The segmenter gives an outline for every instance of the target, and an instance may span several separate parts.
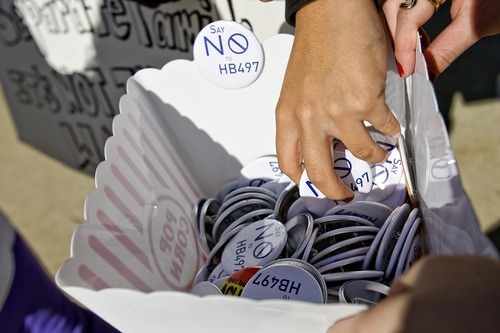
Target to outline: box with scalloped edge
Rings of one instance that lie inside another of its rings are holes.
[[[243,298],[224,296],[200,297],[189,293],[194,278],[206,258],[195,229],[190,222],[192,205],[201,197],[213,196],[220,186],[237,177],[242,166],[259,156],[275,153],[274,141],[275,131],[274,109],[278,98],[293,40],[292,35],[276,35],[263,41],[264,65],[256,82],[239,89],[220,88],[207,81],[193,61],[173,60],[160,69],[143,69],[128,79],[126,94],[120,99],[120,114],[113,119],[113,135],[105,144],[105,160],[97,168],[95,190],[90,193],[85,203],[85,220],[75,230],[71,245],[71,257],[62,265],[56,277],[57,284],[68,294],[123,332],[223,332],[236,329],[240,332],[324,332],[336,320],[364,309],[362,305],[317,304],[276,300],[257,301]],[[416,195],[424,223],[426,246],[431,253],[471,253],[496,256],[496,252],[482,235],[470,204],[461,186],[457,167],[442,118],[438,110],[433,88],[427,77],[425,62],[420,48],[417,52],[416,72],[406,82],[399,77],[394,60],[388,59],[386,101],[401,123],[414,169]],[[164,234],[168,228],[176,238],[174,250],[165,252]]]

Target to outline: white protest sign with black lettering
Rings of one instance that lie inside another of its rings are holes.
[[[189,0],[165,1],[157,6],[144,6],[140,1],[124,0],[95,0],[73,1],[35,0],[1,0],[0,5],[0,82],[20,138],[47,154],[79,170],[93,175],[98,164],[104,159],[103,148],[106,140],[112,133],[111,123],[114,116],[119,113],[119,99],[126,91],[126,80],[141,68],[161,68],[173,59],[192,59],[194,41],[199,31],[212,22],[222,19],[243,23],[250,28],[261,41],[281,31],[284,23],[284,0],[268,4],[256,1],[218,0]]]

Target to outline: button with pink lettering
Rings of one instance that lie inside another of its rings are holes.
[[[316,303],[326,303],[327,297],[327,290],[325,282],[315,268],[306,262],[298,259],[281,259],[265,266],[249,280],[240,296],[258,300],[269,299],[295,300]]]
[[[218,87],[232,89],[241,88],[249,85],[255,81],[259,76],[262,70],[264,56],[262,47],[256,36],[247,28],[243,25],[233,21],[227,21],[221,20],[210,23],[200,31],[195,40],[193,47],[193,52],[194,60],[199,70],[206,79]]]
[[[222,253],[221,262],[224,270],[230,274],[243,268],[251,266],[263,266],[279,257],[285,246],[287,241],[287,234],[284,226],[281,222],[271,219],[266,219],[246,225],[228,242]]]

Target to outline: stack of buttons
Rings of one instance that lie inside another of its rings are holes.
[[[339,142],[335,142],[336,172],[355,191],[355,200],[349,203],[332,201],[322,195],[307,178],[305,171],[299,185],[295,184],[279,170],[276,156],[262,156],[241,169],[241,178],[230,182],[221,188],[214,198],[202,198],[194,205],[193,216],[194,224],[200,235],[200,242],[208,254],[207,261],[195,278],[192,292],[198,295],[221,294],[260,299],[274,299],[295,300],[318,303],[337,302],[375,304],[387,294],[390,282],[411,266],[423,253],[419,211],[409,204],[398,148],[388,139],[374,132],[373,136],[379,144],[388,150],[388,160],[384,163],[371,166],[357,159]]]

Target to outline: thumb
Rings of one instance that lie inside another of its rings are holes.
[[[476,42],[480,39],[475,33],[474,30],[470,28],[470,24],[466,24],[463,19],[458,18],[453,21],[433,40],[424,52],[428,67],[429,72],[433,73],[436,77],[440,74],[465,51]]]
[[[401,332],[404,327],[405,314],[408,307],[408,300],[409,292],[402,292],[397,295],[389,296],[378,304],[359,314],[337,321],[328,331],[328,333],[357,333],[368,332],[373,333],[396,332]]]

